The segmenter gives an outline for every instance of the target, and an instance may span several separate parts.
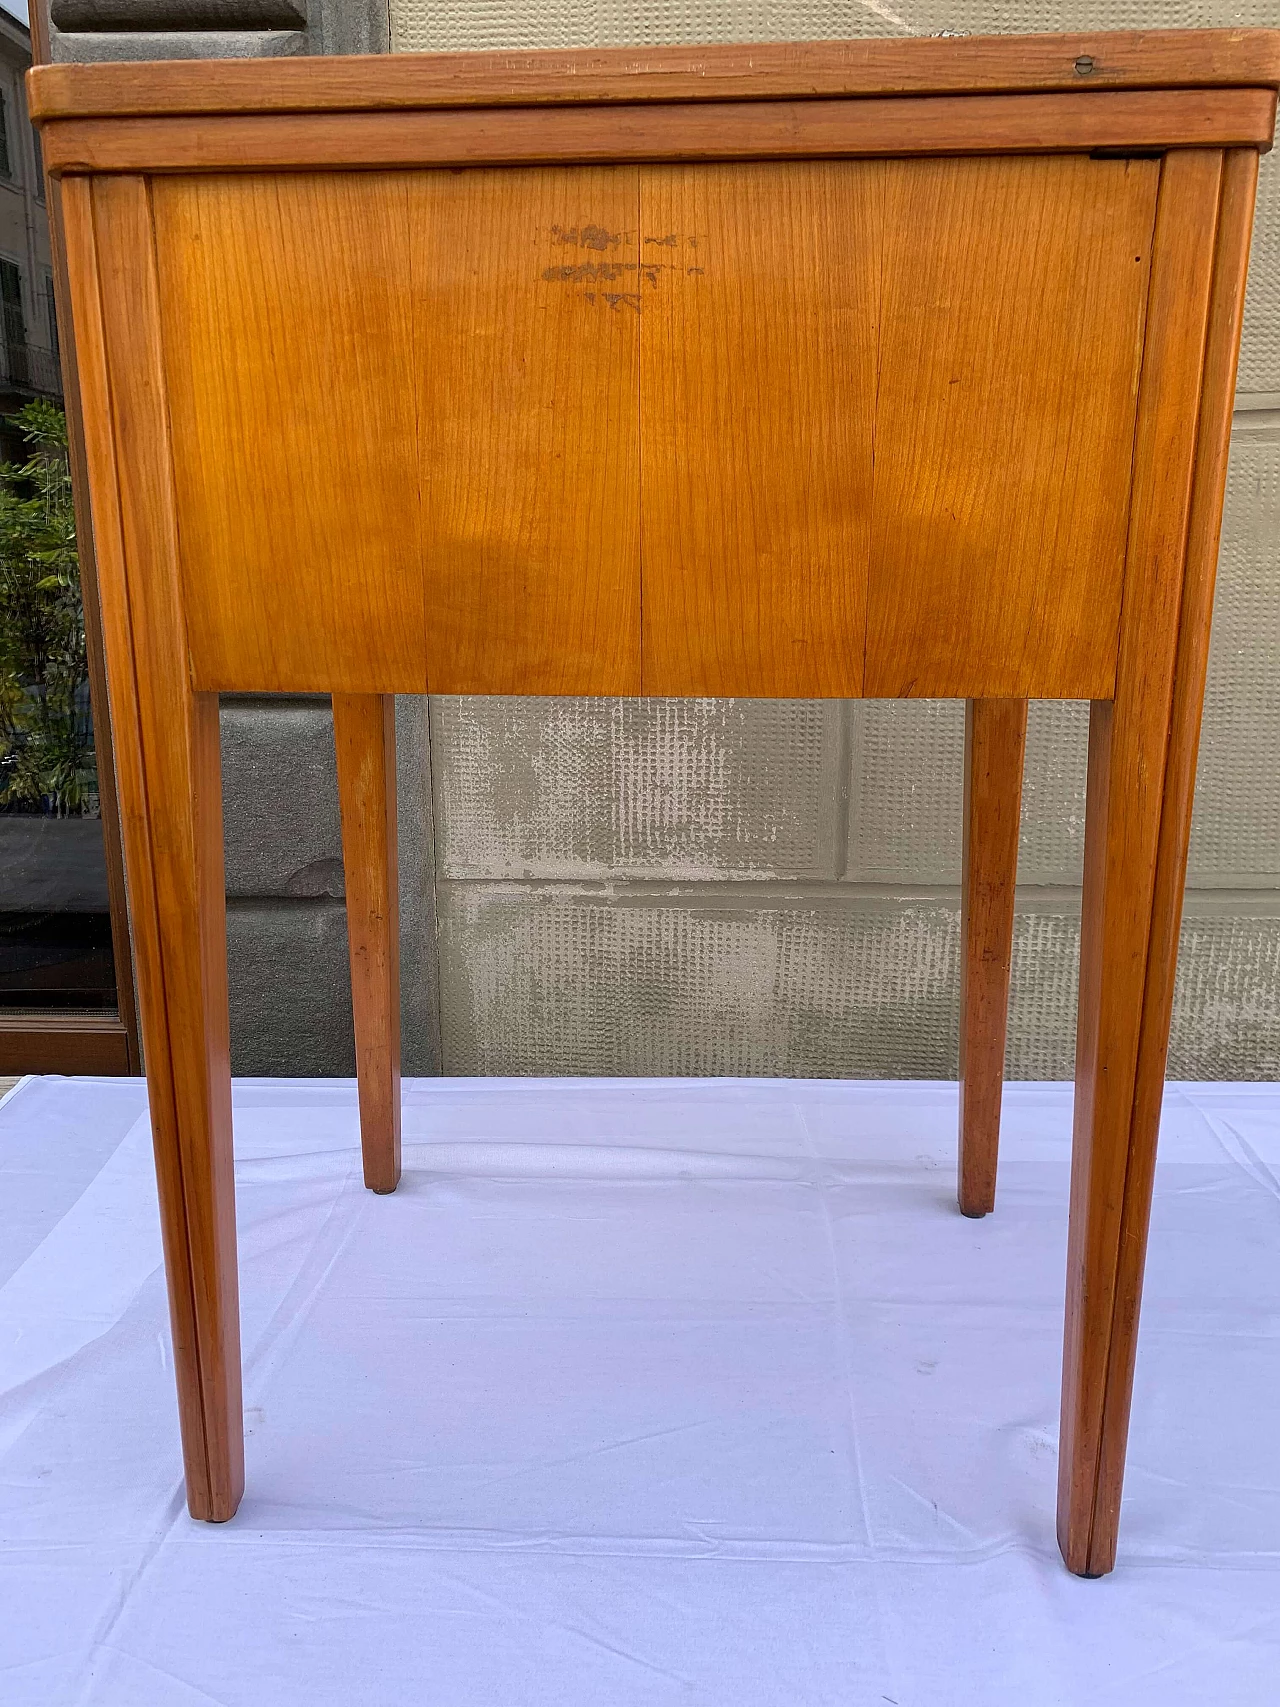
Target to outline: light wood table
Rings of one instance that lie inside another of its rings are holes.
[[[671,50],[37,68],[29,88],[65,225],[191,1514],[219,1522],[236,1512],[243,1475],[217,708],[219,691],[331,692],[335,716],[366,1184],[390,1192],[399,1178],[398,974],[392,693],[962,697],[967,700],[960,1208],[977,1216],[993,1207],[1026,704],[1033,697],[1092,700],[1059,1503],[1059,1543],[1073,1572],[1106,1573],[1114,1553],[1257,156],[1272,143],[1280,34],[1221,31]]]

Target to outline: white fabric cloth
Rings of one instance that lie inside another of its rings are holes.
[[[345,1082],[239,1082],[235,1094],[249,1492],[228,1526],[192,1524],[182,1502],[167,1320],[143,1090],[135,1080],[26,1080],[0,1106],[0,1697],[8,1707],[315,1707],[410,1703],[444,1707],[828,1707],[1030,1707],[1274,1703],[1280,1685],[1280,1087],[1170,1086],[1166,1100],[1119,1562],[1112,1577],[1087,1583],[1068,1576],[1054,1548],[1055,1469],[1071,1094],[1063,1084],[1009,1087],[996,1215],[971,1223],[954,1209],[955,1085],[764,1081],[416,1081],[405,1085],[405,1181],[390,1199],[361,1188],[354,1086]]]

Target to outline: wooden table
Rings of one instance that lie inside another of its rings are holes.
[[[1095,1576],[1112,1568],[1258,151],[1273,141],[1280,33],[1219,31],[549,54],[39,67],[29,88],[65,225],[190,1508],[200,1519],[230,1519],[243,1487],[217,701],[219,691],[331,692],[335,717],[366,1184],[391,1192],[400,1172],[393,693],[963,697],[967,700],[960,1208],[980,1216],[993,1204],[1027,698],[1092,700],[1059,1497],[1059,1544],[1072,1571]]]

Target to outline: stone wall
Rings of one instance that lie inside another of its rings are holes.
[[[52,57],[56,60],[82,62],[179,58],[260,57],[315,53],[375,53],[389,50],[390,28],[387,0],[31,0],[50,5]]]

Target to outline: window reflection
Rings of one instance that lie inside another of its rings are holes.
[[[37,397],[6,418],[0,441],[0,701],[0,1008],[111,1007],[115,1001],[107,888],[64,413],[51,399]]]

